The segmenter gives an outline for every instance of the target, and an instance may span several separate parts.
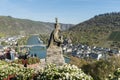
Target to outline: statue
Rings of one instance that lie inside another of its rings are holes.
[[[63,42],[62,36],[59,35],[60,31],[60,26],[58,22],[58,19],[56,17],[55,21],[56,19],[55,28],[52,32],[50,36],[50,38],[48,44],[48,48],[59,47],[60,47],[60,46]]]
[[[48,45],[47,53],[46,58],[45,60],[47,64],[53,63],[51,64],[61,65],[65,64],[65,61],[63,56],[62,51],[61,45],[63,42],[62,36],[60,36],[60,25],[58,23],[57,17],[56,19],[55,28],[52,32],[50,36],[49,42]]]

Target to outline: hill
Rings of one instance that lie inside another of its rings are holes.
[[[113,31],[110,35],[108,39],[112,41],[120,41],[120,31]]]
[[[120,12],[116,13],[116,12],[114,13],[109,13],[97,15],[94,17],[88,20],[78,24],[71,28],[66,32],[64,32],[64,36],[69,37],[71,38],[74,43],[81,43],[91,45],[101,46],[110,47],[110,46],[112,43],[113,42],[109,42],[109,39],[108,39],[110,35],[111,33],[112,35],[112,32],[116,31],[120,31]],[[117,36],[116,34],[116,38],[120,36],[119,35]],[[112,41],[113,41],[115,40],[110,40]]]
[[[90,19],[81,23],[78,24],[74,27],[70,29],[73,30],[80,30],[81,28],[85,28],[88,27],[86,28],[90,27],[94,27],[107,28],[114,28],[112,29],[120,28],[120,12],[116,13],[118,12],[112,12],[114,13],[109,13],[97,15]]]
[[[40,34],[38,33],[42,34],[41,33],[43,34],[45,33],[49,33],[53,30],[54,26],[54,23],[45,22],[35,21],[30,20],[26,19],[12,18],[14,17],[8,16],[0,16],[0,33],[1,37],[3,35],[9,35],[24,34],[36,34],[34,33]],[[62,30],[65,30],[73,26],[72,24],[61,24]]]

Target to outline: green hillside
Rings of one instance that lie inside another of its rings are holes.
[[[98,27],[102,29],[106,29],[113,30],[119,29],[120,31],[120,12],[112,12],[114,13],[109,13],[97,15],[92,18],[88,20],[78,24],[74,27],[69,30],[76,30],[87,29],[85,28],[89,29],[88,28],[92,29],[89,27],[93,27],[98,28]]]
[[[120,31],[113,31],[110,35],[108,39],[108,40],[115,41],[120,41]]]
[[[111,13],[101,14],[94,17],[86,21],[76,25],[68,30],[68,31],[63,33],[65,37],[70,37],[72,40],[74,44],[80,43],[84,44],[93,45],[97,46],[110,47],[110,45],[114,42],[110,42],[108,38],[109,38],[110,34],[113,35],[113,33],[111,32],[118,30],[116,31],[120,31],[120,12],[116,13]],[[114,36],[116,37],[115,40],[115,42],[117,38],[118,40],[120,36],[118,35]]]
[[[14,18],[10,16],[0,16],[0,34],[1,36],[5,35],[9,35],[24,34],[36,34],[34,33],[40,34],[38,33],[42,34],[41,33],[43,34],[46,33],[44,34],[49,33],[53,30],[54,26],[54,23],[45,22],[35,21],[30,20],[26,19],[22,19]],[[61,24],[63,30],[65,30],[73,26],[72,24]]]

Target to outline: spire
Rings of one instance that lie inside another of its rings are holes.
[[[55,18],[56,24],[58,24],[58,18]]]
[[[55,28],[60,27],[59,23],[58,22],[58,18],[55,18],[55,23],[56,21],[55,26]]]

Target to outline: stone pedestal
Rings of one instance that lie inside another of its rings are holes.
[[[46,63],[48,64],[52,63],[53,64],[59,65],[57,66],[65,64],[65,62],[62,52],[62,48],[58,47],[54,48],[48,48],[47,50]]]

